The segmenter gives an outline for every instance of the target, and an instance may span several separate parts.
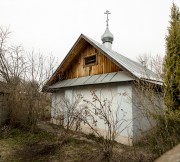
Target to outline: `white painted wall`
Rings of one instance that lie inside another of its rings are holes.
[[[51,122],[58,125],[61,124],[62,124],[60,120],[62,114],[63,108],[61,105],[61,99],[64,98],[65,94],[64,95],[64,90],[61,90],[57,91],[58,92],[52,94],[52,98],[51,113]]]
[[[75,97],[79,94],[80,94],[84,97],[83,98],[79,104],[79,108],[84,106],[88,104],[82,100],[86,100],[91,101],[93,100],[91,92],[91,90],[95,90],[97,95],[101,100],[102,101],[106,99],[113,102],[111,108],[114,113],[114,115],[117,111],[119,123],[120,124],[122,125],[119,127],[119,135],[117,139],[117,141],[118,141],[125,144],[131,144],[130,140],[132,139],[133,133],[132,128],[133,130],[132,117],[132,104],[131,100],[132,96],[132,89],[131,84],[125,83],[108,83],[110,84],[105,84],[89,86],[82,86],[65,88],[52,95],[52,107],[56,108],[52,110],[52,118],[57,118],[59,110],[61,110],[62,109],[58,103],[60,99],[58,98],[67,97],[72,103],[75,101]],[[107,128],[105,126],[104,121],[98,118],[98,117],[94,117],[98,120],[97,124],[97,128],[102,132],[106,131]],[[87,125],[85,125],[81,124],[83,131],[88,132],[88,128]],[[98,102],[94,103],[98,106]],[[54,121],[53,123],[58,123]]]
[[[162,114],[163,110],[164,103],[163,102],[163,96],[161,96],[161,93],[157,92],[150,93],[149,91],[145,92],[142,92],[134,86],[133,87],[133,92],[132,97],[133,106],[132,104],[133,110],[133,126],[134,140],[138,140],[149,130],[156,126],[157,122],[157,121],[153,119],[152,114],[158,115],[156,114]]]
[[[91,90],[95,90],[97,95],[102,101],[105,99],[112,100],[112,104],[111,108],[115,115],[118,109],[118,118],[120,122],[123,122],[119,129],[119,135],[117,141],[125,144],[132,145],[132,139],[138,140],[142,135],[156,125],[156,122],[150,117],[146,114],[147,109],[157,114],[162,112],[163,103],[162,96],[159,95],[159,93],[154,93],[154,103],[157,107],[153,106],[149,101],[148,94],[141,93],[141,95],[137,94],[137,93],[133,84],[129,82],[125,83],[114,83],[102,84],[90,86],[81,86],[65,88],[61,89],[57,92],[52,95],[52,106],[53,108],[51,113],[52,115],[52,119],[58,119],[60,113],[63,108],[61,104],[59,104],[61,99],[65,97],[69,99],[72,104],[76,101],[75,97],[80,94],[84,97],[79,104],[78,107],[86,106],[86,104],[83,100],[93,101],[92,97]],[[99,119],[100,118],[94,117],[98,120],[97,127],[103,134],[107,129],[104,123],[104,121]],[[88,128],[87,125],[81,124],[82,130],[87,133],[91,133]],[[60,123],[56,120],[51,121],[56,124]],[[138,103],[143,102],[143,106]],[[161,109],[156,108],[158,107]],[[98,107],[98,103],[97,104]]]
[[[122,136],[123,136],[131,138],[133,137],[133,129],[132,125],[133,127],[132,120],[132,87],[130,83],[130,85],[126,84],[128,85],[119,85],[118,87],[118,91],[119,97],[117,99],[118,105],[120,106],[119,115],[118,114],[119,119],[125,120],[127,122],[123,122],[122,126],[120,127],[119,131],[121,135]]]

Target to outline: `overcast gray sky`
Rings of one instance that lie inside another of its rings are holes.
[[[82,33],[95,40],[101,43],[101,35],[104,33],[106,25],[106,17],[104,13],[107,9],[111,12],[109,24],[110,30],[114,36],[114,40],[112,49],[134,60],[138,55],[146,53],[154,55],[159,54],[163,56],[165,52],[165,35],[167,32],[170,10],[173,0],[4,0],[0,0],[0,26],[10,26],[10,30],[12,31],[11,40],[14,44],[21,44],[26,50],[30,51],[33,49],[41,52],[47,55],[51,53],[61,61],[65,56],[73,45],[81,33]],[[180,6],[180,0],[174,0],[175,5]]]

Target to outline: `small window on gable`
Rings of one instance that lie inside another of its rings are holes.
[[[84,66],[89,66],[96,65],[97,64],[97,60],[96,55],[92,55],[90,56],[84,57]]]

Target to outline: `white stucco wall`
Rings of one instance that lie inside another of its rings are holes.
[[[72,87],[61,89],[56,93],[55,92],[52,96],[52,106],[53,108],[51,113],[52,115],[52,119],[53,119],[57,118],[59,113],[62,108],[58,102],[60,102],[60,98],[66,96],[72,104],[75,100],[75,96],[79,94],[81,94],[83,98],[77,106],[82,107],[86,105],[87,103],[82,100],[86,100],[92,102],[93,98],[92,93],[91,95],[91,90],[95,90],[97,95],[102,102],[106,99],[113,102],[112,103],[111,108],[114,113],[114,118],[116,117],[116,113],[117,113],[118,121],[119,121],[118,125],[121,125],[118,130],[119,134],[117,140],[119,142],[126,144],[131,145],[131,140],[133,136],[133,130],[132,132],[133,127],[132,120],[132,104],[131,100],[132,96],[132,89],[131,84],[127,83],[113,83],[109,84],[105,84],[89,86],[84,86]],[[104,125],[104,121],[95,116],[98,122],[97,123],[97,127],[102,134],[105,133],[107,129],[105,123]],[[88,125],[81,123],[82,131],[89,133],[88,130]],[[55,120],[51,121],[56,124],[59,123]],[[96,101],[97,106],[98,108],[98,102]]]
[[[132,145],[132,139],[135,141],[140,139],[142,135],[143,135],[149,130],[156,125],[156,121],[152,119],[153,118],[148,115],[148,111],[156,113],[162,113],[163,103],[162,96],[158,93],[153,93],[152,96],[149,95],[147,91],[147,95],[146,93],[137,92],[133,83],[129,82],[123,82],[119,83],[114,83],[102,84],[90,86],[82,86],[63,88],[58,91],[52,95],[52,113],[51,111],[52,119],[53,124],[59,124],[61,123],[56,119],[60,119],[60,114],[63,109],[62,104],[59,104],[62,98],[66,97],[72,104],[74,103],[78,94],[81,94],[83,98],[78,105],[79,108],[81,108],[87,104],[82,100],[86,100],[92,102],[93,100],[91,92],[93,90],[95,90],[98,97],[102,101],[106,99],[112,102],[111,108],[115,115],[117,111],[118,120],[121,125],[118,130],[119,134],[116,140],[121,143],[129,145]],[[103,121],[96,116],[94,116],[97,121],[97,127],[102,134],[106,133],[107,128]],[[81,130],[87,133],[91,133],[89,127],[85,124],[81,123]],[[98,106],[98,102],[94,103],[99,107]],[[151,97],[151,101],[150,98]]]
[[[57,91],[58,92],[52,94],[52,98],[51,111],[51,122],[55,124],[59,124],[58,125],[62,124],[60,120],[61,119],[61,115],[63,110],[63,107],[61,105],[61,99],[65,98],[64,97],[64,90],[61,90]]]
[[[138,90],[138,87],[133,86],[133,92],[132,97],[133,106],[132,104],[133,110],[132,108],[133,114],[133,127],[134,141],[141,139],[141,137],[145,134],[155,126],[156,126],[157,122],[153,117],[152,115],[155,114],[155,115],[162,114],[163,112],[163,106],[164,106],[163,102],[163,98],[160,92],[154,91],[150,90],[145,92],[141,92],[139,88]]]

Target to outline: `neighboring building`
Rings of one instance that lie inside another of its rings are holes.
[[[52,92],[52,123],[59,124],[60,120],[61,113],[63,109],[59,103],[61,102],[61,99],[66,97],[72,103],[74,102],[76,94],[81,94],[84,99],[92,101],[92,96],[90,90],[95,89],[97,94],[102,100],[102,101],[106,98],[110,100],[112,99],[112,104],[111,109],[114,110],[120,107],[120,111],[118,113],[119,118],[123,119],[124,121],[119,129],[119,135],[117,141],[125,144],[132,145],[132,140],[140,136],[142,132],[144,132],[151,128],[155,124],[149,123],[146,117],[142,115],[136,103],[139,103],[140,99],[136,91],[135,81],[141,81],[144,83],[148,82],[150,84],[160,86],[161,84],[161,80],[157,79],[157,75],[153,72],[142,65],[112,50],[113,36],[109,30],[107,22],[107,27],[101,39],[102,39],[103,45],[86,36],[82,34],[80,36],[76,42],[50,79],[47,82],[42,91]],[[97,127],[103,131],[104,127],[103,123],[97,121]],[[83,101],[81,101],[80,106],[84,105]],[[88,131],[84,128],[82,123],[83,131]]]

